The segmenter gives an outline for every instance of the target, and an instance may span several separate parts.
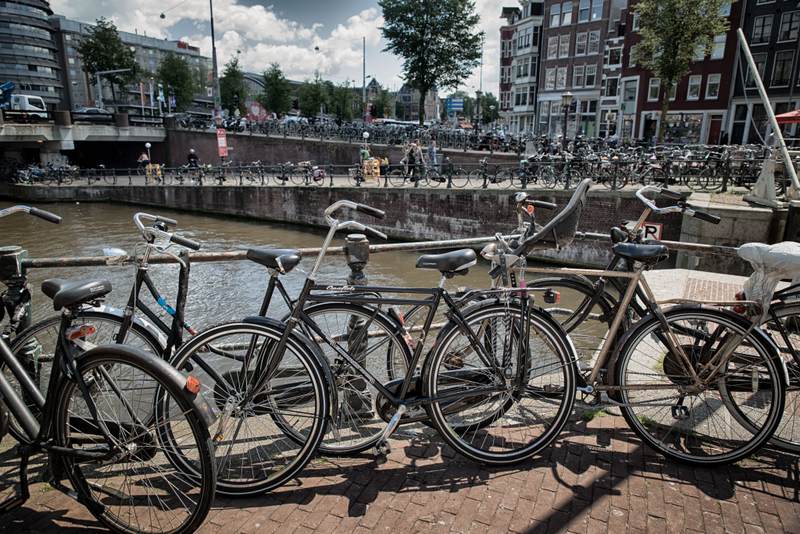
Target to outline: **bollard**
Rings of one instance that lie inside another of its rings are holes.
[[[347,279],[348,286],[363,286],[367,284],[367,278],[364,271],[369,259],[369,241],[364,234],[348,234],[345,241],[345,256],[350,272]],[[366,368],[366,360],[369,338],[365,330],[370,327],[363,318],[351,316],[348,323],[348,352],[360,366]],[[372,408],[364,402],[363,398],[368,398],[367,385],[366,381],[362,376],[351,381],[353,389],[361,393],[351,393],[345,392],[341,402],[355,413]]]

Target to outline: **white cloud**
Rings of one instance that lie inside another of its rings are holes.
[[[320,22],[309,26],[281,17],[271,5],[241,5],[238,0],[214,0],[214,10],[218,55],[221,65],[240,51],[240,60],[247,70],[260,72],[273,62],[279,63],[289,78],[306,79],[318,72],[323,76],[337,81],[354,80],[360,85],[362,73],[362,37],[367,39],[367,74],[373,75],[386,86],[397,88],[401,82],[397,76],[400,70],[400,60],[382,51],[385,45],[381,38],[380,29],[383,21],[379,8],[369,8],[353,15],[328,31]],[[191,0],[170,2],[163,20],[159,16],[165,8],[166,0],[134,0],[136,7],[131,10],[130,3],[119,0],[50,0],[55,12],[78,20],[91,22],[101,15],[111,19],[123,30],[172,39],[181,38],[201,47],[205,54],[210,54],[211,46],[207,0]],[[494,0],[477,0],[477,9],[482,18],[481,26],[485,34],[483,90],[496,93],[499,76],[499,33],[501,4]],[[470,91],[477,90],[479,83],[478,70],[463,85]]]

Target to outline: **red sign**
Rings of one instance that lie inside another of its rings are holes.
[[[228,156],[228,150],[226,134],[226,130],[222,128],[217,128],[217,136],[218,154],[220,158],[224,158]]]

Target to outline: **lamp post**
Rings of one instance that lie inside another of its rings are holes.
[[[150,145],[152,144],[148,142],[144,144],[147,151],[148,159],[149,162],[151,159],[151,154],[150,150],[152,145]]]
[[[568,144],[567,137],[567,131],[569,110],[573,100],[573,94],[568,91],[563,93],[561,99],[561,103],[564,110],[564,121],[562,135],[562,150],[566,152]]]

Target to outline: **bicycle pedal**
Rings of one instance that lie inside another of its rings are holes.
[[[687,407],[682,405],[675,405],[671,407],[672,417],[677,420],[684,420],[688,419],[690,415],[689,411]]]

